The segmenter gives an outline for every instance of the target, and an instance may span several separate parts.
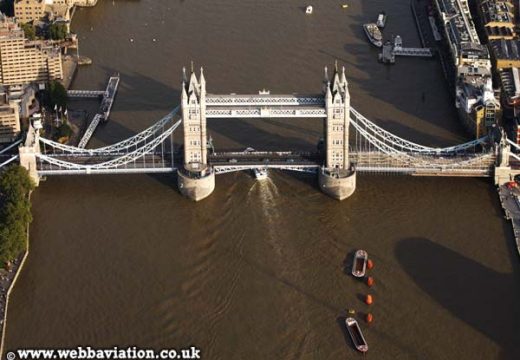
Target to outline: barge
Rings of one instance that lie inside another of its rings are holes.
[[[357,350],[364,353],[368,351],[368,345],[364,337],[360,327],[357,321],[354,318],[350,317],[345,319],[346,326],[350,336]]]

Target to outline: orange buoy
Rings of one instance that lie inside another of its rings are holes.
[[[372,295],[368,294],[367,296],[366,294],[365,302],[366,304],[371,305],[373,303],[373,299]]]
[[[372,313],[367,313],[366,317],[365,319],[367,323],[372,323],[373,321],[373,317]]]
[[[371,287],[373,286],[374,282],[374,278],[372,276],[368,276],[366,281],[368,286]]]
[[[367,263],[367,267],[368,269],[372,269],[374,266],[374,264],[372,260],[370,259],[368,259]]]

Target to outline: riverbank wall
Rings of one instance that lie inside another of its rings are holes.
[[[516,247],[518,255],[520,256],[520,190],[514,188],[510,189],[503,185],[498,187],[499,198],[503,209],[505,214],[506,219],[511,221],[512,226],[515,239]]]
[[[11,270],[13,275],[7,279],[6,284],[8,284],[7,290],[5,293],[3,292],[4,288],[0,292],[0,296],[2,300],[0,303],[1,330],[0,349],[0,357],[3,358],[4,350],[6,329],[7,325],[7,321],[8,307],[11,293],[14,287],[23,268],[29,254],[29,244],[30,224],[27,224],[26,231],[26,251],[15,262],[15,264]],[[31,197],[32,191],[29,195],[29,202]]]

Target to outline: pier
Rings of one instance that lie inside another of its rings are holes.
[[[68,90],[67,92],[67,96],[71,98],[98,98],[104,95],[106,91],[88,90]]]
[[[111,109],[118,89],[119,81],[120,83],[120,77],[118,73],[117,75],[110,77],[106,90],[105,90],[100,108],[100,112],[102,115],[104,122],[108,121],[110,114]]]
[[[102,97],[101,104],[98,112],[94,117],[92,121],[89,125],[78,145],[79,148],[85,148],[91,138],[97,127],[101,121],[105,122],[108,121],[110,114],[118,88],[120,80],[119,74],[110,77],[105,91],[93,90],[68,90],[67,95],[72,98],[98,98]]]
[[[417,57],[425,57],[429,58],[433,57],[433,53],[430,48],[405,48],[401,47],[401,48],[394,47],[393,52],[395,56]]]
[[[435,55],[431,48],[408,48],[402,46],[402,39],[398,34],[394,39],[393,43],[388,40],[383,46],[382,53],[379,54],[379,59],[382,63],[389,64],[395,64],[395,56],[410,57],[414,57],[431,58]]]
[[[78,145],[78,148],[85,148],[91,138],[93,134],[100,122],[102,118],[102,114],[96,114],[84,134]]]

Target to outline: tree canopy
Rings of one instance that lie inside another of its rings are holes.
[[[22,24],[21,27],[24,31],[25,35],[26,38],[30,40],[35,40],[36,36],[36,31],[34,25],[33,25],[30,23],[24,23],[26,24]]]
[[[67,92],[65,88],[59,81],[54,80],[49,83],[47,94],[47,104],[52,108],[56,107],[65,109],[67,105]]]
[[[48,30],[48,35],[50,39],[55,40],[61,40],[65,39],[68,34],[67,27],[65,24],[52,23],[54,24],[49,25]]]
[[[26,249],[27,229],[28,224],[32,221],[31,206],[29,196],[30,191],[35,187],[26,169],[17,165],[10,167],[0,174],[0,262],[5,263],[13,260],[21,254]]]

